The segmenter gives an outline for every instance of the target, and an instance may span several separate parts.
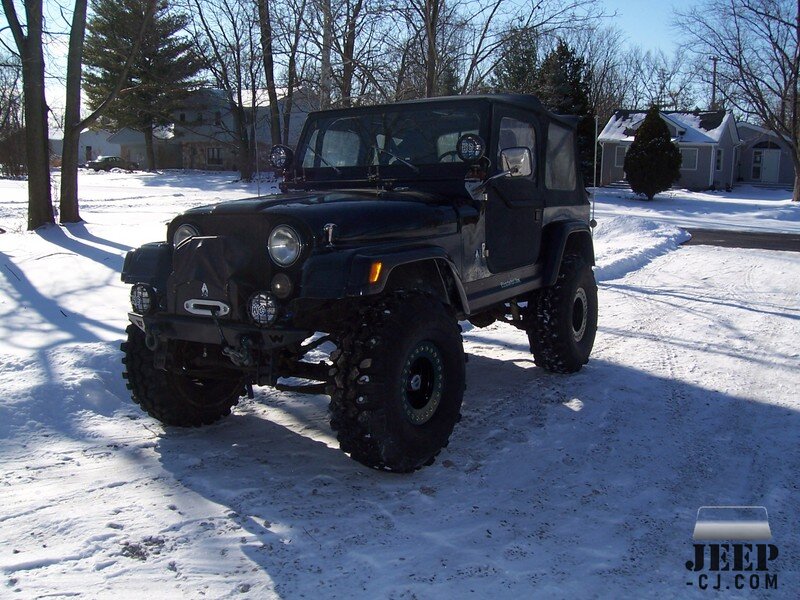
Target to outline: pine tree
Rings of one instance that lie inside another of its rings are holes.
[[[492,80],[492,86],[497,93],[536,94],[536,73],[539,49],[538,38],[535,32],[526,28],[516,28],[509,32],[502,47],[503,58],[496,67]]]
[[[128,75],[128,81],[119,96],[110,106],[106,114],[115,122],[118,128],[126,127],[144,133],[147,152],[147,169],[155,169],[155,155],[153,147],[153,128],[171,123],[170,114],[199,82],[194,79],[201,69],[201,64],[194,54],[191,41],[178,35],[188,23],[188,16],[170,10],[166,0],[161,0]],[[85,73],[84,86],[89,106],[93,109],[101,103],[115,84],[124,62],[138,35],[147,10],[148,0],[92,0],[93,16],[86,26],[88,30],[84,52]]]
[[[557,114],[578,116],[577,138],[582,170],[585,182],[592,182],[592,175],[594,151],[594,114],[589,102],[588,85],[586,79],[586,67],[584,59],[580,57],[563,41],[559,41],[555,49],[548,53],[535,73],[533,92],[548,109]]]
[[[654,104],[648,111],[642,123],[637,130],[633,141],[625,157],[624,166],[625,173],[633,191],[647,196],[648,200],[652,200],[655,195],[670,188],[672,184],[680,178],[681,154],[676,145],[672,143],[668,127],[661,118],[658,107]]]

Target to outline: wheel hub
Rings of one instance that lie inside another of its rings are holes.
[[[401,376],[401,390],[403,401],[403,407],[407,417],[414,425],[422,425],[431,419],[437,410],[441,400],[444,381],[444,372],[442,356],[437,346],[430,342],[424,341],[412,349],[405,362]]]

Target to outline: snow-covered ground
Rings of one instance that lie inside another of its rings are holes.
[[[468,385],[462,417],[449,446],[434,465],[408,477],[366,470],[339,452],[327,423],[325,396],[308,397],[262,389],[219,424],[200,430],[165,430],[131,403],[121,377],[120,352],[128,300],[118,274],[128,248],[163,237],[166,223],[175,213],[197,204],[255,193],[256,185],[232,184],[230,174],[81,174],[84,224],[24,233],[25,184],[0,180],[0,274],[0,597],[200,598],[249,597],[468,598],[619,598],[735,595],[699,589],[684,563],[692,558],[691,534],[698,506],[731,504],[766,505],[780,557],[773,566],[780,589],[760,593],[764,598],[795,597],[800,584],[799,554],[800,388],[800,264],[797,253],[677,246],[687,235],[668,222],[688,214],[709,222],[690,194],[649,204],[600,198],[596,239],[600,285],[600,326],[592,360],[579,375],[557,376],[534,367],[523,334],[507,327],[465,328]],[[773,230],[796,227],[800,207],[788,205],[783,199],[739,197],[740,214],[770,212],[771,220],[746,217]],[[636,215],[645,205],[648,219]]]
[[[597,188],[594,195],[596,202],[596,217],[598,221],[615,216],[633,216],[689,228],[788,233],[800,233],[800,211],[797,204],[791,201],[791,190],[770,189],[741,185],[728,192],[723,191],[693,192],[675,189],[660,193],[650,202],[627,189]]]

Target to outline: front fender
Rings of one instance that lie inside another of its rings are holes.
[[[467,311],[467,299],[455,263],[445,250],[437,246],[426,246],[412,249],[395,250],[386,248],[358,249],[346,252],[337,252],[310,258],[303,268],[303,296],[318,298],[335,298],[368,296],[383,293],[394,269],[401,266],[428,261],[435,261],[439,267],[448,269],[457,290],[462,310]],[[381,263],[380,274],[375,282],[369,282],[372,265],[377,262]]]
[[[144,283],[161,290],[166,289],[166,281],[172,270],[172,245],[165,242],[156,242],[147,244],[128,252],[125,258],[120,280],[127,284]]]

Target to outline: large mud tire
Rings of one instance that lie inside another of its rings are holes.
[[[546,370],[557,373],[574,373],[588,362],[596,335],[598,312],[597,287],[592,269],[580,255],[568,255],[563,258],[556,284],[541,291],[529,301],[529,323],[527,331],[535,363]]]
[[[246,391],[243,380],[234,376],[228,379],[199,379],[155,368],[153,363],[154,353],[146,347],[144,334],[137,326],[129,325],[127,330],[128,340],[122,344],[124,370],[123,375],[131,392],[132,400],[151,416],[166,425],[186,427],[195,427],[210,424],[230,414],[232,408]]]
[[[338,349],[332,354],[334,383],[331,399],[331,425],[336,432],[341,449],[354,459],[369,467],[396,472],[410,472],[432,463],[447,442],[459,417],[465,384],[465,362],[460,329],[455,316],[437,299],[420,294],[396,293],[359,309],[348,327],[338,334]]]

